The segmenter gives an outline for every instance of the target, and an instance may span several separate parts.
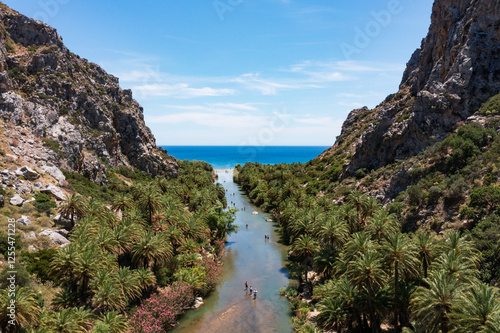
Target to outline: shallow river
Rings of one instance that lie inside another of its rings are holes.
[[[190,310],[181,318],[180,323],[172,332],[176,333],[215,332],[219,333],[270,332],[288,333],[293,331],[289,322],[290,316],[287,300],[278,294],[278,289],[288,285],[287,272],[283,267],[286,254],[286,247],[277,242],[279,238],[276,224],[265,221],[268,215],[254,207],[233,182],[231,172],[220,172],[218,181],[227,189],[226,196],[229,206],[232,200],[240,210],[236,214],[236,223],[240,228],[238,233],[229,235],[225,253],[222,278],[216,290],[205,300],[205,304],[196,310]],[[244,286],[245,280],[251,286],[258,290],[256,299],[248,294]],[[266,241],[264,236],[270,234],[270,240]],[[258,211],[259,215],[253,215],[252,211]]]

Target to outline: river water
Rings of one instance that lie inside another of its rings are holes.
[[[251,205],[248,199],[233,181],[231,172],[218,172],[219,182],[227,189],[226,196],[229,206],[232,200],[240,210],[236,214],[236,223],[240,228],[238,233],[229,235],[225,255],[223,259],[224,264],[222,277],[216,290],[205,300],[205,304],[198,309],[188,311],[180,320],[179,324],[172,332],[177,333],[193,333],[197,332],[210,333],[230,333],[266,333],[270,332],[283,333],[293,332],[290,322],[290,314],[287,300],[278,294],[278,289],[288,285],[288,273],[283,267],[286,256],[287,247],[278,243],[279,236],[276,223],[266,222],[265,218],[269,216]],[[248,294],[244,286],[245,281],[258,291],[256,299]],[[264,235],[270,235],[270,240],[266,241]],[[259,215],[253,215],[252,211],[258,211]]]

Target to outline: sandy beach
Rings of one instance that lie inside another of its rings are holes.
[[[234,169],[214,169],[214,172],[217,173],[230,173],[234,171]]]

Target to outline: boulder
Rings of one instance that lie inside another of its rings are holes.
[[[22,225],[27,226],[31,225],[31,222],[30,217],[23,215],[16,221],[16,222]]]
[[[19,176],[21,176],[28,180],[32,180],[31,181],[38,179],[40,176],[37,172],[33,170],[26,166],[23,166],[16,171],[16,175]]]
[[[29,245],[28,247],[28,251],[31,252],[37,252],[37,250],[35,246],[33,245]]]
[[[49,237],[53,244],[63,246],[67,244],[69,244],[69,240],[65,237],[63,236],[51,229],[42,229],[42,230],[39,234],[39,236],[43,236],[44,235],[49,236]]]
[[[37,238],[37,237],[34,231],[32,231],[29,233],[24,235],[23,237],[26,238]]]
[[[13,205],[18,206],[22,206],[22,205],[25,200],[22,198],[17,194],[10,199],[10,204]]]
[[[204,302],[202,297],[197,297],[196,296],[195,301],[192,307],[194,309],[195,309],[199,308]]]
[[[71,223],[71,219],[70,219],[59,214],[55,216],[53,220],[54,222],[57,226],[61,226],[64,228],[69,228],[73,227],[73,224]]]
[[[17,186],[16,187],[16,192],[21,195],[32,192],[31,191],[31,187],[27,185],[21,184]]]
[[[63,173],[60,169],[55,166],[51,166],[45,165],[40,168],[44,171],[44,172],[50,175],[60,182],[65,180],[66,179]]]
[[[51,184],[50,184],[45,187],[46,188],[40,189],[41,194],[42,193],[46,193],[49,194],[53,196],[58,200],[66,200],[67,197],[61,189]]]

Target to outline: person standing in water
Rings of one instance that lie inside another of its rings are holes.
[[[253,293],[254,297],[255,300],[257,296],[257,289],[255,289]]]
[[[245,290],[249,289],[248,288],[248,283],[249,282],[245,281]]]

